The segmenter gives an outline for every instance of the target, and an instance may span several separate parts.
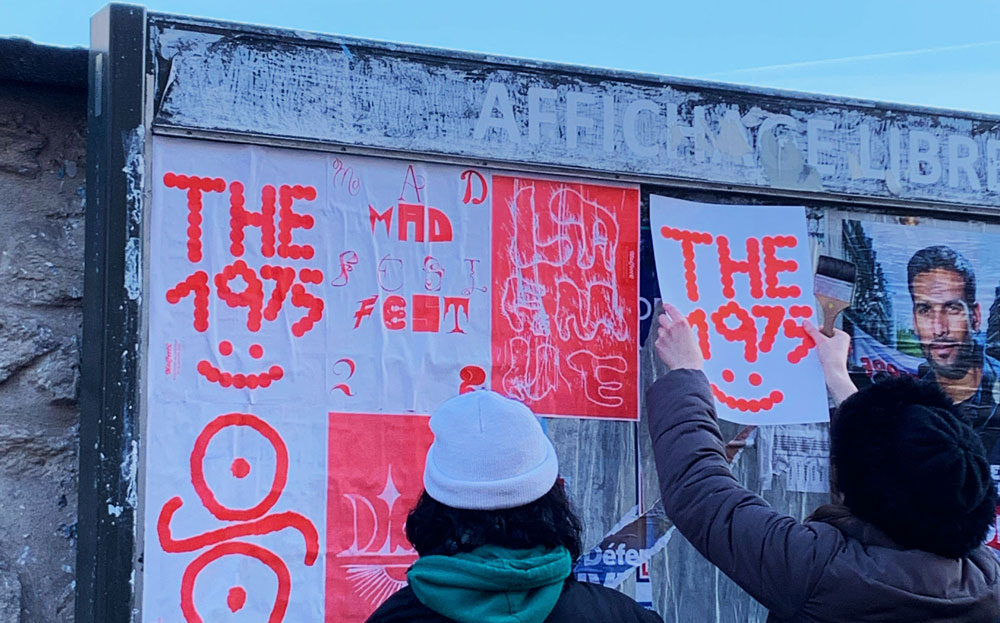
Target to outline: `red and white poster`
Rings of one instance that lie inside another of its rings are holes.
[[[540,415],[635,420],[638,416],[638,188],[514,176],[484,169],[158,137],[154,142],[147,262],[149,319],[145,451],[143,621],[361,621],[405,580],[405,571],[415,556],[401,531],[406,513],[420,494],[423,458],[431,439],[426,416],[444,400],[461,392],[488,387],[524,401]]]
[[[327,521],[331,555],[327,560],[326,620],[330,623],[345,621],[362,621],[391,594],[406,584],[406,571],[417,557],[405,536],[404,530],[407,514],[423,491],[422,476],[426,453],[433,439],[426,416],[412,416],[332,413],[330,417],[328,511]]]
[[[558,415],[572,414],[623,419],[633,418],[638,409],[638,393],[627,379],[636,378],[638,285],[637,190],[494,175],[492,232],[493,264],[493,389],[526,403],[537,413]]]
[[[700,204],[673,198],[650,195],[650,223],[661,296],[684,312],[697,335],[720,418],[744,424],[778,424],[828,421],[827,394],[815,346],[800,324],[806,318],[818,325],[814,310],[813,276],[805,214],[803,207]]]

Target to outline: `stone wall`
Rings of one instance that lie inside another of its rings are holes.
[[[73,621],[76,522],[79,358],[83,299],[86,118],[85,74],[75,76],[75,85],[8,80],[0,70],[0,622],[31,623]]]

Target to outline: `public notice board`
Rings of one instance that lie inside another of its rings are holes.
[[[75,618],[82,623],[244,621],[359,622],[403,583],[416,554],[405,538],[405,515],[420,493],[432,409],[455,394],[489,388],[522,401],[542,417],[559,455],[567,488],[587,529],[577,576],[622,589],[669,621],[763,622],[768,613],[703,559],[673,528],[656,499],[655,464],[640,417],[640,391],[664,374],[648,339],[662,298],[680,307],[696,330],[735,475],[753,491],[772,490],[775,508],[796,518],[828,499],[828,406],[817,354],[798,323],[819,320],[811,286],[818,253],[849,260],[858,266],[854,299],[840,323],[852,338],[851,373],[859,383],[897,374],[936,380],[975,424],[1000,483],[1000,291],[995,258],[1000,165],[999,117],[771,91],[154,13],[133,5],[111,5],[93,18],[89,60],[86,285],[81,375],[79,528]],[[948,301],[927,298],[947,285]]]
[[[522,401],[542,416],[634,420],[638,419],[639,188],[423,162],[162,137],[153,140],[148,266],[148,355],[143,597],[143,621],[210,621],[240,611],[256,621],[360,621],[402,584],[415,555],[402,530],[406,514],[421,491],[424,454],[432,440],[427,416],[445,398],[487,387]]]

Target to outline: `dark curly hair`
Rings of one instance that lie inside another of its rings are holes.
[[[852,514],[875,525],[900,546],[927,551],[951,558],[963,557],[981,544],[994,520],[997,494],[983,445],[974,430],[963,422],[955,406],[936,385],[903,377],[879,382],[853,395],[840,406],[831,424],[831,458],[836,486]]]
[[[462,552],[468,552],[487,544],[516,549],[528,549],[540,546],[551,548],[562,546],[567,548],[574,561],[580,556],[582,548],[581,533],[583,527],[572,509],[561,478],[547,493],[537,500],[515,508],[496,510],[473,510],[453,508],[434,499],[425,490],[408,516],[405,528],[406,535],[420,556],[433,555],[452,555]]]

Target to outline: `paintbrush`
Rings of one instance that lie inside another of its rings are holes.
[[[821,254],[818,258],[814,284],[815,294],[823,311],[823,322],[820,332],[829,337],[834,336],[834,323],[837,315],[850,306],[852,300],[856,278],[856,266],[850,262]]]

